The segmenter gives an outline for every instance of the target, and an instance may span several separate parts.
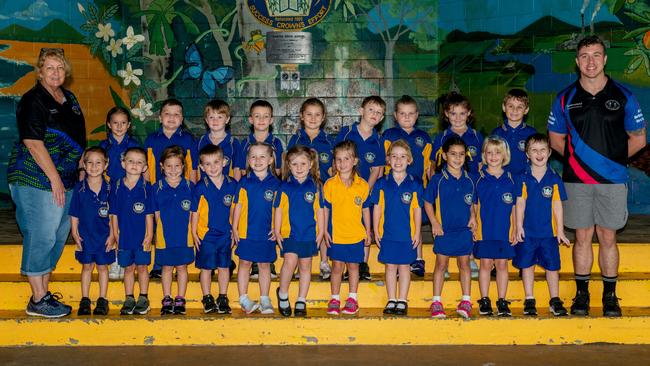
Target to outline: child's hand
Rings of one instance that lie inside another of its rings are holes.
[[[381,248],[381,238],[378,233],[378,230],[375,230],[374,233],[374,239],[376,244],[378,248]]]
[[[475,218],[473,214],[470,218],[470,219],[467,226],[469,227],[471,232],[472,232],[476,231],[477,227],[478,226]]]
[[[74,238],[76,247],[75,248],[76,251],[82,251],[83,249],[83,247],[81,243],[83,242],[83,239],[79,236],[78,236]]]
[[[105,243],[105,252],[110,252],[110,251],[115,249],[115,240],[113,236],[111,235],[110,234]]]
[[[412,241],[413,245],[413,247],[411,248],[415,249],[421,245],[422,243],[422,238],[420,233],[416,233]]]
[[[324,234],[323,232],[319,232],[316,238],[316,240],[317,248],[320,249],[321,244],[324,239]]]
[[[268,236],[269,236],[269,240],[274,241],[276,241],[277,236],[276,235],[274,230],[272,229],[273,230],[269,231]]]
[[[434,220],[435,221],[431,223],[432,229],[432,234],[435,238],[435,236],[440,236],[444,235],[444,232],[442,227],[441,224]]]
[[[327,247],[329,248],[331,247],[332,239],[330,234],[327,230],[326,232],[325,230],[323,239]]]
[[[233,228],[231,231],[231,237],[233,241],[233,247],[238,244],[239,240],[240,240],[238,232],[238,230]]]
[[[516,238],[517,243],[523,242],[525,237],[525,231],[523,227],[520,227],[516,229],[515,240]]]
[[[557,235],[558,244],[568,247],[570,246],[570,242],[568,238],[566,236],[563,230],[560,230]]]
[[[509,241],[512,247],[518,244],[518,242],[516,237],[517,233],[515,232],[518,230],[513,230],[509,237]]]
[[[277,244],[282,251],[283,249],[283,244],[282,246],[283,240],[283,239],[280,233],[281,232],[274,232],[274,238]]]
[[[146,252],[150,252],[152,248],[151,241],[151,239],[145,238],[145,239],[142,244],[143,250]]]
[[[371,245],[372,241],[372,237],[373,235],[371,231],[367,230],[366,233],[366,235],[364,239],[364,244],[367,248],[368,247]]]
[[[201,240],[200,239],[198,236],[198,234],[193,232],[192,235],[193,239],[193,243],[197,251],[200,251]]]

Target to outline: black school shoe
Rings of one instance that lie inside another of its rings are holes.
[[[616,295],[614,292],[604,293],[602,301],[603,305],[603,315],[607,317],[622,317],[622,312]]]
[[[383,314],[388,315],[395,315],[396,308],[397,302],[392,300],[389,300],[383,310]]]
[[[297,317],[304,317],[307,315],[306,304],[305,302],[301,301],[297,301],[295,302],[294,311],[294,315]]]
[[[96,304],[95,308],[93,312],[93,315],[107,315],[109,311],[109,303],[106,298],[100,297],[96,300]]]
[[[224,294],[220,294],[216,300],[217,308],[217,313],[220,314],[231,314],[232,310],[230,306],[229,307],[229,302],[228,297]]]
[[[400,316],[406,316],[408,311],[408,305],[406,301],[397,301],[396,307],[395,310],[395,315]]]
[[[479,306],[479,314],[485,316],[489,316],[493,315],[493,309],[491,303],[491,301],[489,297],[483,297],[477,301]]]
[[[285,317],[287,317],[291,316],[292,312],[290,305],[286,306],[288,307],[283,307],[281,306],[281,302],[287,302],[288,304],[288,298],[284,299],[281,299],[279,292],[279,286],[276,290],[276,294],[278,303],[278,309],[281,315]]]
[[[215,302],[214,297],[210,294],[206,295],[204,295],[202,299],[203,309],[205,314],[211,313],[217,311],[217,306]]]
[[[499,298],[496,303],[497,307],[497,316],[504,317],[509,317],[512,315],[508,305],[511,303],[503,298]]]
[[[87,297],[82,297],[81,301],[80,302],[78,311],[77,315],[82,316],[91,314],[91,300]]]
[[[549,309],[551,313],[555,316],[566,316],[568,312],[567,311],[563,304],[562,300],[558,297],[554,297],[550,299],[549,304]]]
[[[589,306],[590,300],[590,296],[589,292],[577,291],[576,295],[573,300],[570,310],[571,315],[580,315],[585,316],[589,314],[590,304]]]
[[[536,307],[536,301],[533,297],[533,299],[525,299],[524,302],[524,307],[523,314],[529,316],[536,316],[538,315]]]

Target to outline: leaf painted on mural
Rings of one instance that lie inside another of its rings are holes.
[[[162,24],[163,31],[166,42],[166,45],[168,49],[172,49],[177,45],[172,27],[171,26],[171,22],[161,22]]]
[[[129,58],[133,57],[139,54],[141,49],[142,49],[142,43],[138,42],[131,47],[131,49],[127,50],[127,52],[126,57]]]
[[[625,52],[624,55],[630,56],[633,55],[641,55],[643,53],[640,49],[636,48],[634,48]]]
[[[151,79],[144,79],[144,86],[148,89],[158,89],[160,88],[160,84]]]
[[[109,58],[110,60],[110,71],[112,75],[117,75],[117,65],[114,58]]]
[[[642,34],[644,34],[648,31],[650,30],[650,27],[642,27],[629,32],[622,38],[625,39],[632,39]]]
[[[624,14],[631,18],[631,19],[636,21],[640,23],[650,23],[650,18],[641,16],[635,13],[624,11]]]
[[[198,27],[190,17],[180,12],[175,12],[175,14],[179,16],[182,20],[184,24],[185,27],[190,34],[197,34],[199,33],[199,29]]]
[[[135,56],[137,57],[133,57],[129,58],[129,61],[134,62],[136,62],[144,64],[148,64],[152,62],[152,59],[148,57],[144,56]]]
[[[355,7],[354,9],[354,4],[351,2],[346,1],[345,4],[347,8],[347,10],[353,15],[351,16],[356,16]]]
[[[92,43],[90,47],[90,53],[94,55],[96,55],[101,46],[101,42],[99,39],[95,38],[94,38]]]
[[[165,44],[161,30],[161,22],[158,18],[154,17],[149,25],[149,37],[150,41],[149,48],[150,53],[162,56],[166,55],[165,48]]]
[[[623,6],[625,4],[626,0],[609,0],[608,8],[609,8],[611,13],[614,14],[618,12]]]
[[[81,31],[82,30],[88,32],[93,32],[97,29],[97,25],[95,24],[85,23],[80,26]]]
[[[643,57],[641,56],[637,56],[630,64],[625,71],[625,73],[632,73],[637,70],[643,61]]]
[[[113,101],[116,106],[124,108],[129,109],[129,108],[123,101],[121,97],[117,94],[113,88],[109,86],[109,88]]]
[[[93,134],[99,133],[106,132],[106,124],[102,124],[96,128],[93,130],[92,130],[90,134],[92,135]]]
[[[107,20],[113,17],[117,12],[119,8],[118,4],[113,4],[113,5],[106,9],[102,15],[102,17],[100,17],[104,20]]]
[[[91,4],[87,4],[88,6],[88,12],[90,19],[92,19],[95,23],[99,23],[100,21],[97,14],[98,12],[97,8],[93,5]]]

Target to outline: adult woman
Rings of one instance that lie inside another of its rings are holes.
[[[70,314],[71,307],[62,303],[48,291],[50,275],[59,260],[70,229],[68,210],[73,188],[78,178],[77,171],[79,160],[85,146],[85,121],[76,97],[62,86],[70,73],[70,66],[65,57],[62,49],[44,48],[40,52],[36,67],[38,79],[36,85],[21,98],[16,111],[19,140],[15,145],[11,155],[8,170],[8,182],[12,198],[16,205],[16,219],[23,235],[23,252],[20,272],[28,277],[32,295],[26,310],[28,315],[48,317],[61,317]]]

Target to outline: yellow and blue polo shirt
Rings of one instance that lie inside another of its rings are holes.
[[[328,172],[329,168],[332,166],[334,142],[322,129],[319,133],[312,141],[304,129],[300,129],[296,134],[291,137],[287,146],[287,150],[288,150],[295,145],[302,145],[314,149],[318,154],[320,177],[321,181],[326,181],[330,176]]]
[[[343,182],[338,174],[337,174],[326,182],[323,188],[323,206],[329,209],[328,227],[333,243],[338,244],[356,244],[363,240],[366,236],[366,231],[362,219],[362,209],[370,207],[370,196],[368,183],[364,179],[355,174],[351,187],[347,187]]]
[[[242,205],[241,212],[238,224],[238,231],[240,239],[263,240],[268,240],[270,232],[273,226],[273,202],[280,182],[270,171],[262,181],[255,174],[251,173],[241,178],[235,196],[235,203]]]
[[[124,183],[124,178],[117,181],[114,186],[114,190],[110,196],[109,201],[109,214],[117,216],[118,222],[119,233],[118,244],[120,249],[129,250],[143,250],[142,245],[146,232],[146,216],[154,213],[151,188],[149,184],[145,182],[143,177],[140,177],[133,189],[129,189]]]
[[[449,128],[440,133],[434,138],[432,147],[431,160],[434,164],[441,163],[443,159],[442,156],[442,147],[446,140],[451,137],[454,136],[460,137],[465,143],[467,145],[468,153],[466,160],[469,172],[473,174],[478,174],[478,166],[481,161],[483,138],[481,134],[474,129],[470,128],[461,136],[459,136]]]
[[[388,150],[392,142],[401,139],[407,141],[413,156],[413,162],[407,168],[407,173],[418,179],[426,185],[427,181],[427,172],[431,163],[432,141],[431,137],[424,131],[416,128],[410,133],[406,132],[403,128],[397,126],[384,131],[382,135],[384,147],[387,157],[388,155]],[[387,175],[390,170],[390,166],[386,165],[385,174]]]
[[[415,236],[416,228],[414,213],[415,209],[422,207],[422,185],[419,180],[408,174],[399,186],[394,179],[392,173],[379,179],[373,188],[370,200],[372,204],[379,206],[381,214],[379,219],[378,236],[384,240],[403,242],[411,242]]]
[[[162,178],[160,167],[160,157],[163,151],[170,146],[177,145],[181,147],[185,153],[185,172],[184,177],[189,180],[191,171],[197,169],[198,165],[198,156],[196,148],[196,144],[192,135],[188,132],[179,127],[169,139],[163,132],[162,128],[156,132],[149,134],[145,140],[144,147],[147,152],[148,164],[148,170],[150,177],[150,182],[155,183],[158,179]]]
[[[193,247],[193,239],[191,233],[191,228],[190,213],[193,196],[193,184],[187,180],[182,179],[177,187],[171,187],[164,178],[152,185],[152,199],[154,212],[159,213],[159,217],[156,222],[156,248],[161,249],[176,247]]]
[[[215,184],[207,176],[203,176],[195,186],[193,199],[192,212],[197,212],[199,216],[197,232],[200,239],[202,239],[208,234],[217,238],[230,237],[231,231],[231,211],[237,188],[237,181],[225,175],[221,188],[217,188]]]
[[[450,174],[445,167],[441,172],[433,176],[424,193],[424,200],[434,206],[435,214],[436,218],[441,225],[445,233],[449,233],[465,231],[469,231],[468,225],[471,215],[471,209],[475,192],[475,184],[467,172],[463,171],[459,179]]]
[[[109,183],[103,179],[99,193],[95,193],[88,185],[87,179],[78,183],[74,189],[69,211],[69,216],[79,218],[78,228],[79,234],[83,240],[82,244],[84,251],[91,253],[100,252],[104,252],[106,240],[110,236],[109,213],[109,197],[111,189]]]
[[[488,173],[485,166],[479,173],[476,183],[476,193],[474,197],[474,202],[477,206],[476,214],[477,228],[476,240],[509,241],[510,236],[515,227],[515,219],[512,210],[515,204],[515,198],[516,189],[514,181],[511,174],[506,171],[498,178]]]
[[[225,137],[218,145],[222,150],[226,164],[223,169],[223,175],[233,177],[234,175],[234,168],[236,168],[236,161],[238,160],[238,156],[241,152],[240,142],[229,133],[231,132],[227,132]],[[209,131],[199,139],[197,143],[197,159],[201,149],[208,145],[213,144],[209,137]]]
[[[335,143],[335,145],[340,142],[349,140],[355,143],[359,160],[359,163],[357,167],[361,178],[367,181],[370,176],[371,168],[379,166],[383,168],[386,164],[386,157],[382,139],[378,132],[374,128],[370,137],[364,140],[358,131],[359,122],[355,124],[343,127],[337,136]]]
[[[319,228],[317,226],[317,213],[320,208],[320,193],[318,187],[310,176],[302,184],[291,176],[288,180],[282,183],[279,188],[274,203],[274,208],[282,211],[282,221],[281,234],[283,238],[298,242],[315,242]]]
[[[517,177],[516,196],[521,197],[526,201],[523,226],[527,237],[536,238],[545,238],[556,237],[558,229],[553,211],[553,202],[566,200],[567,197],[562,180],[558,174],[551,169],[549,167],[540,182],[533,176],[529,166],[521,176]]]
[[[249,149],[252,143],[258,142],[255,138],[254,134],[250,133],[247,137],[240,142],[240,153],[237,157],[238,161],[237,159],[235,166],[241,169],[242,171],[246,169],[247,155]],[[284,149],[281,140],[270,133],[267,137],[263,142],[271,146],[272,146],[275,156],[275,169],[282,169],[282,156]]]

